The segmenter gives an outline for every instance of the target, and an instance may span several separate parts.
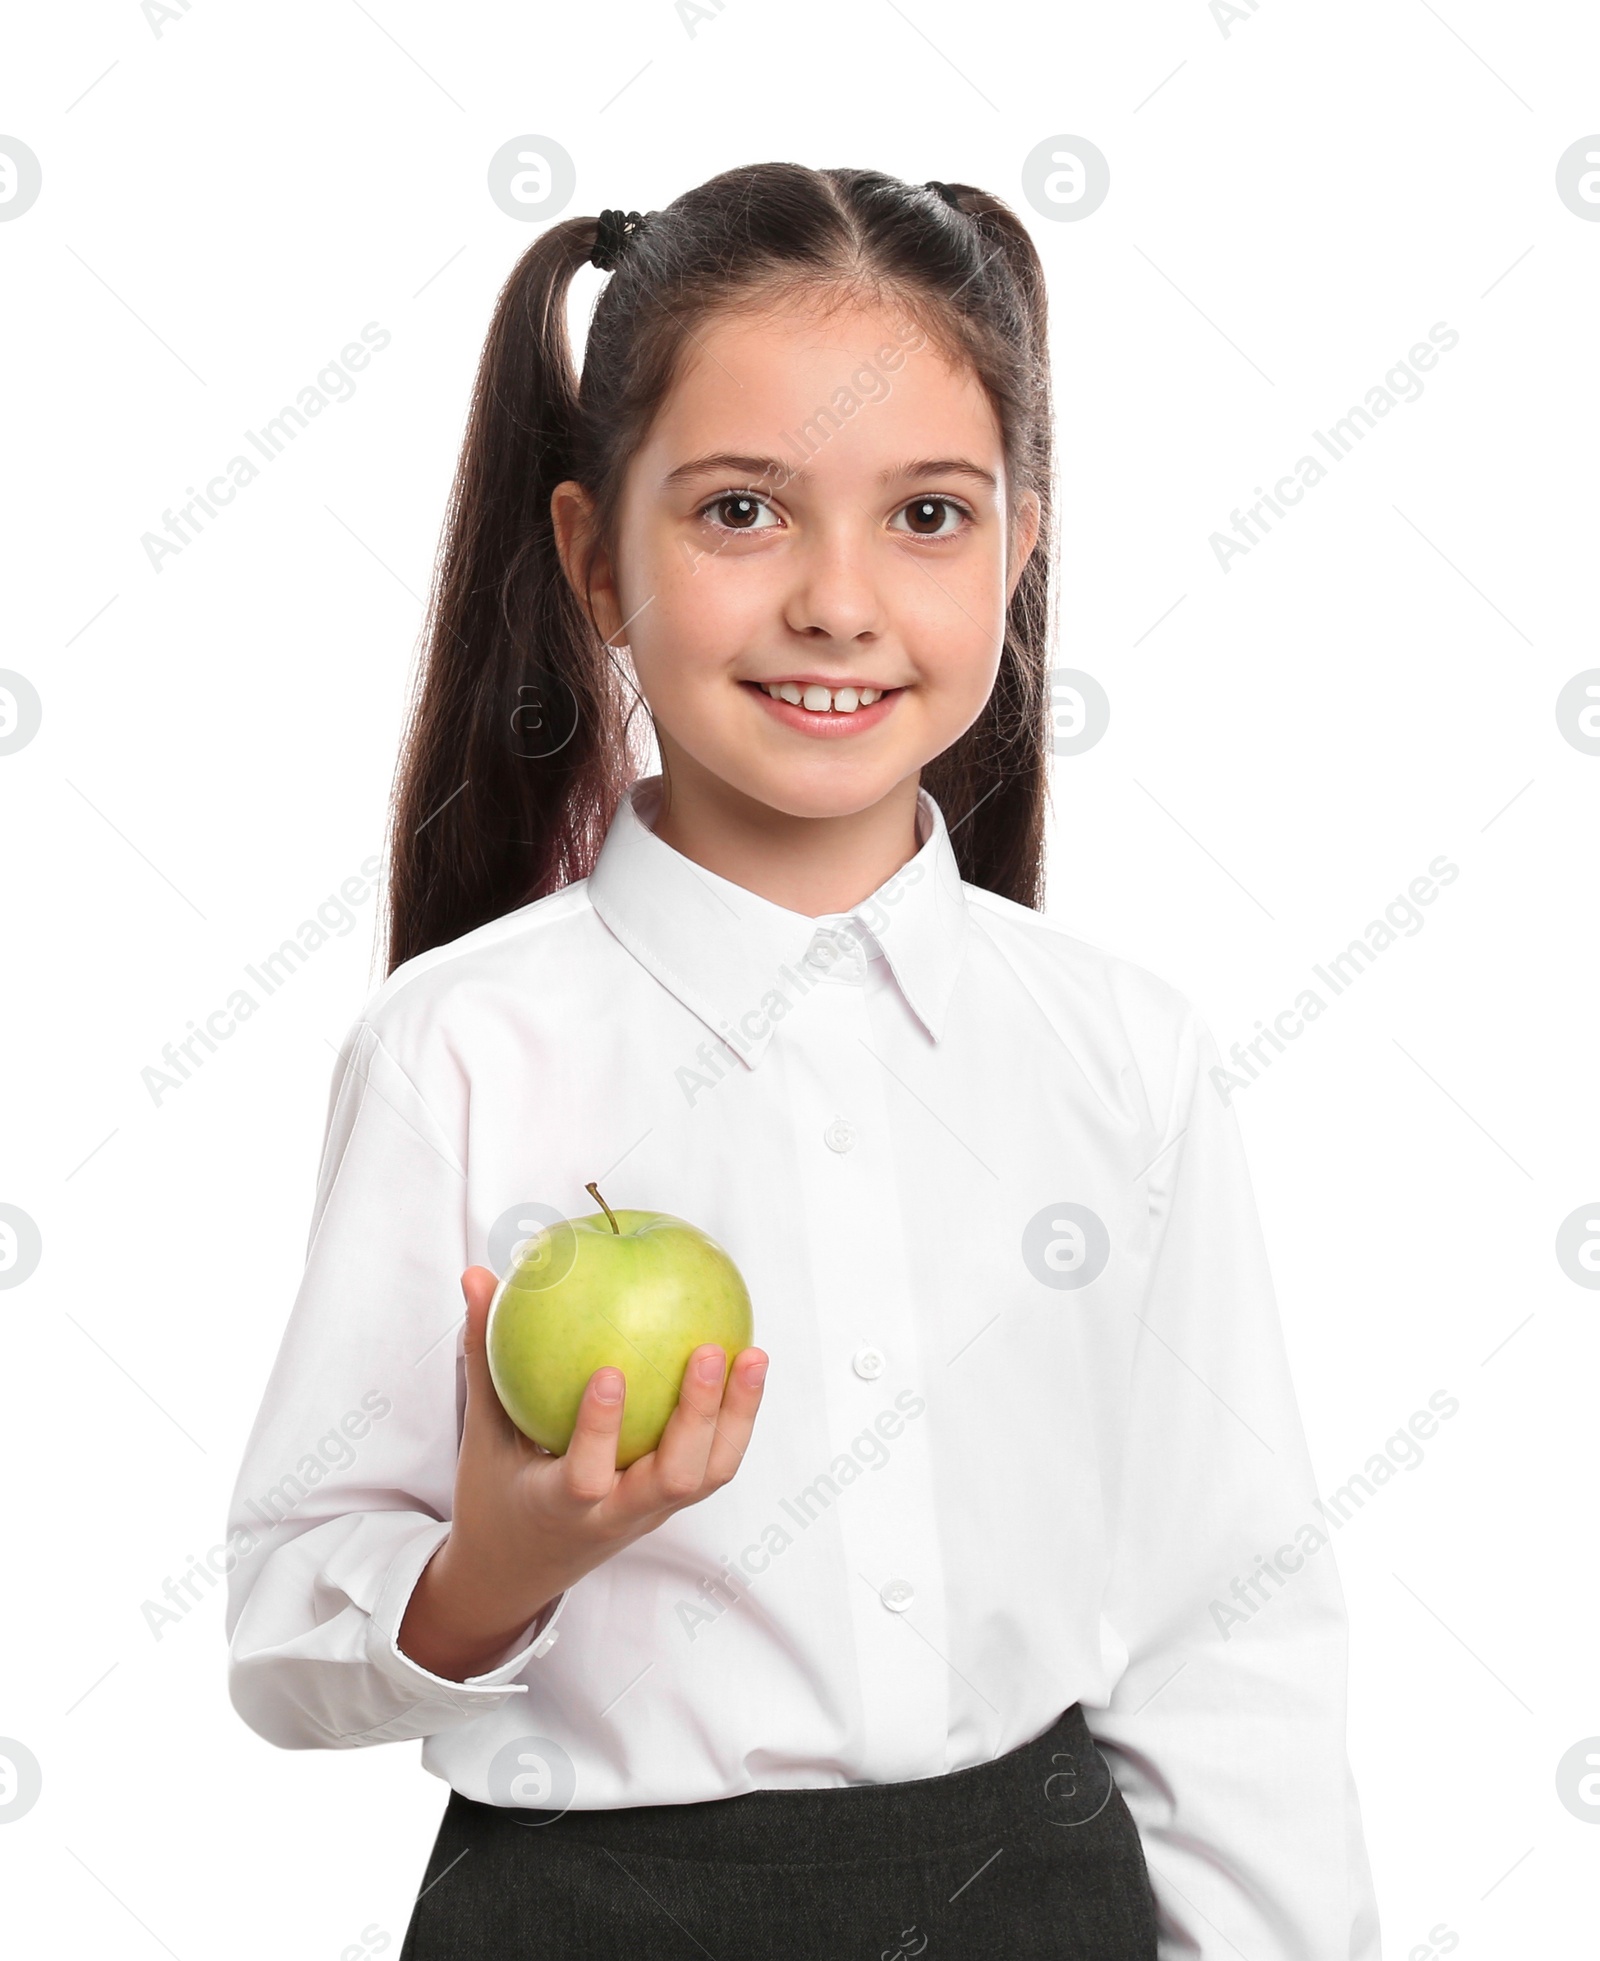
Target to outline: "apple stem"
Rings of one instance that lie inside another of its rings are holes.
[[[614,1233],[620,1236],[620,1228],[614,1215],[600,1193],[596,1183],[592,1181],[586,1185],[585,1189],[591,1193],[606,1215]]]

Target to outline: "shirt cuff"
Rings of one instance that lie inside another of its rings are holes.
[[[406,1542],[388,1569],[372,1611],[367,1636],[367,1658],[415,1703],[443,1703],[463,1713],[477,1713],[504,1702],[512,1694],[527,1693],[527,1684],[514,1681],[533,1659],[547,1655],[560,1636],[555,1624],[568,1598],[566,1590],[547,1603],[529,1626],[517,1652],[491,1670],[459,1681],[436,1675],[405,1654],[398,1646],[398,1633],[421,1573],[450,1532],[450,1521],[441,1521]]]

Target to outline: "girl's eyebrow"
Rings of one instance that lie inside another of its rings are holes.
[[[935,458],[931,459],[917,459],[879,473],[878,481],[885,484],[900,478],[958,475],[976,480],[991,490],[999,489],[994,473],[965,458]]]
[[[753,485],[769,477],[802,484],[809,482],[809,472],[775,458],[729,453],[709,453],[678,466],[662,479],[662,488],[709,473],[743,473]],[[896,480],[945,475],[966,476],[995,491],[999,487],[994,473],[965,458],[916,459],[880,470],[876,481],[885,485]]]
[[[662,479],[662,488],[707,473],[742,473],[754,481],[771,476],[781,476],[789,480],[804,480],[804,474],[777,459],[729,453],[712,453],[691,460],[675,468]]]

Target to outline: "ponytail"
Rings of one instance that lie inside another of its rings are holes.
[[[984,269],[953,298],[977,323],[962,347],[990,388],[1006,440],[1008,475],[1015,488],[1032,487],[1040,499],[1040,529],[1008,605],[1002,659],[986,710],[964,737],[923,768],[922,782],[945,815],[964,880],[1038,910],[1044,903],[1044,830],[1049,777],[1044,735],[1050,726],[1049,650],[1055,643],[1052,427],[1046,286],[1041,261],[1026,229],[1004,201],[969,184],[925,185],[974,232],[984,257]],[[986,368],[996,332],[1012,357],[1003,387]]]
[[[578,392],[565,314],[572,274],[589,259],[597,221],[577,217],[548,229],[519,261],[499,294],[479,366],[429,601],[424,660],[415,689],[392,802],[388,968],[587,874],[630,778],[621,725],[626,689],[560,567],[551,516],[551,493],[574,472]]]

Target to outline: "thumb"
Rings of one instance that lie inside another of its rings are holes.
[[[490,1269],[473,1265],[460,1276],[466,1305],[464,1344],[467,1384],[465,1434],[470,1437],[480,1424],[487,1423],[492,1431],[510,1424],[495,1390],[487,1358],[487,1327],[490,1305],[499,1281]]]

